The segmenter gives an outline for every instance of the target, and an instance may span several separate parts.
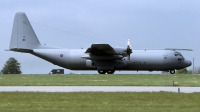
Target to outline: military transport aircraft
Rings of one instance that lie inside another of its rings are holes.
[[[132,71],[166,71],[174,74],[176,69],[181,69],[186,67],[191,66],[191,61],[185,59],[180,52],[176,50],[182,50],[193,51],[190,49],[170,49],[168,48],[164,49],[150,50],[146,49],[138,50],[132,50],[130,43],[130,40],[128,40],[128,44],[126,48],[113,47],[108,44],[92,44],[90,48],[86,49],[67,49],[52,47],[40,44],[40,43],[27,17],[25,13],[21,12],[17,12],[15,16],[14,21],[11,39],[10,42],[9,50],[17,52],[29,53],[52,63],[59,66],[72,70],[97,70],[99,74],[106,74],[104,73],[113,74],[116,70],[125,71],[125,70]]]

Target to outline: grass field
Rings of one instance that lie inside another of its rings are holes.
[[[167,75],[155,75],[151,74],[147,75],[142,74],[138,75],[134,74],[122,75],[123,74],[111,75],[79,75],[73,74],[75,75],[0,75],[0,86],[172,86],[172,80],[176,86],[200,86],[200,75],[196,75],[188,74],[187,75],[183,74]]]
[[[145,112],[143,111],[152,112],[199,112],[200,108],[200,93],[192,93],[188,94],[182,93],[170,93],[166,92],[150,93],[139,93],[123,92],[113,93],[91,92],[67,93],[40,93],[34,92],[36,93],[20,92],[2,92],[0,95],[0,112],[8,112],[12,111],[17,112],[39,112],[37,111],[46,112],[133,112],[131,111],[140,112]]]

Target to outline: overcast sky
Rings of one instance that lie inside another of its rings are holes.
[[[17,59],[21,63],[21,67],[23,74],[44,74],[49,73],[51,69],[57,68],[61,68],[43,60],[30,54],[20,53],[5,51],[3,50],[9,48],[14,16],[16,12],[25,12],[33,28],[41,43],[44,44],[66,48],[88,48],[93,43],[107,43],[114,46],[126,47],[127,39],[130,38],[132,47],[134,49],[142,49],[144,48],[149,49],[176,48],[187,48],[195,50],[191,52],[185,51],[181,51],[185,58],[191,60],[195,57],[195,66],[200,67],[200,52],[199,48],[200,40],[200,0],[31,0],[0,0],[0,37],[1,41],[0,48],[0,68],[1,70],[8,58],[13,57]],[[82,71],[72,71],[65,69],[65,73],[73,72],[78,73],[82,73]],[[191,65],[188,69],[192,69]],[[136,73],[135,71],[128,73]],[[119,72],[123,74],[127,72]],[[96,72],[88,72],[91,73],[98,73]],[[144,73],[143,71],[138,73]],[[159,71],[154,73],[160,73]]]

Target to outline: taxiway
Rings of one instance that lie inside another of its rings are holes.
[[[0,86],[0,92],[17,92],[15,91],[22,92],[161,92],[159,91],[168,92],[178,92],[189,93],[200,92],[200,87],[170,87],[162,86],[164,87],[156,86]]]

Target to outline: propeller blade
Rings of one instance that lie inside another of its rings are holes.
[[[127,45],[129,46],[127,46],[130,50],[131,48],[130,39],[128,39]]]
[[[127,52],[129,62],[130,60],[130,55],[132,52],[131,44],[130,43],[130,39],[128,39],[127,46]]]

